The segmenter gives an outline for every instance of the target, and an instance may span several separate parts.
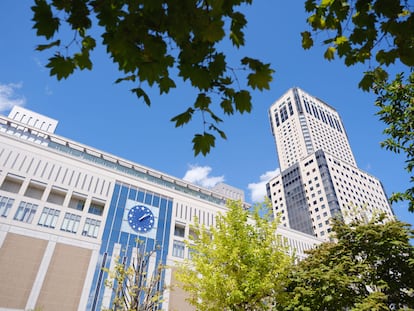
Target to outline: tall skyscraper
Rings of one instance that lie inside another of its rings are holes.
[[[331,229],[330,218],[338,213],[347,220],[358,218],[368,218],[377,213],[384,212],[390,217],[394,216],[380,181],[357,167],[343,124],[337,111],[321,100],[308,94],[299,88],[292,88],[274,103],[270,108],[269,113],[272,131],[275,138],[281,173],[267,183],[267,192],[272,204],[275,215],[280,215],[283,226],[289,227],[318,237],[327,238]]]

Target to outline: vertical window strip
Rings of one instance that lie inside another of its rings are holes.
[[[85,224],[82,233],[82,235],[90,237],[97,238],[99,232],[100,224],[101,226],[101,221],[89,218],[86,218]]]
[[[175,257],[182,258],[184,258],[184,255],[185,245],[183,241],[174,240],[173,243],[173,254],[171,254]]]
[[[20,221],[28,223],[31,223],[33,219],[37,209],[38,205],[22,201],[20,204],[18,209],[14,217],[14,220]]]
[[[3,217],[7,217],[10,210],[14,202],[14,199],[12,198],[1,196],[0,197],[0,216]]]
[[[73,233],[77,233],[81,217],[81,216],[69,213],[66,213],[60,230]]]
[[[41,215],[39,219],[38,225],[49,228],[55,228],[60,214],[60,211],[55,209],[44,207],[44,208]]]

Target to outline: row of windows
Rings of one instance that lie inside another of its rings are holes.
[[[77,189],[93,195],[104,196],[108,196],[111,186],[111,182],[99,176],[83,172],[79,170],[64,166],[59,163],[44,159],[37,158],[32,154],[4,148],[1,145],[0,150],[0,160],[3,167],[8,168],[16,172],[20,172],[24,175],[28,174],[39,180],[46,180],[54,184],[59,184],[65,187]],[[24,139],[31,139],[34,131],[30,132],[18,133]],[[36,138],[35,142],[42,144],[43,140],[39,141]],[[12,132],[17,130],[11,127]],[[43,183],[38,183],[41,188]],[[43,142],[47,144],[47,140]]]
[[[336,117],[332,116],[327,112],[326,112],[320,107],[316,105],[312,102],[308,102],[307,98],[303,97],[303,100],[305,107],[306,112],[311,115],[320,120],[331,127],[332,128],[337,130],[342,133],[343,132],[340,123],[337,119]]]
[[[14,220],[31,224],[38,209],[39,205],[28,202],[21,201],[13,218]],[[61,212],[60,210],[47,207],[44,207],[38,221],[38,225],[44,227],[54,229],[56,226]],[[81,219],[82,216],[66,212],[60,229],[62,231],[68,232],[76,234],[78,231]],[[82,233],[83,236],[97,238],[101,222],[102,221],[90,218],[86,218]],[[15,200],[4,196],[0,196],[0,217],[7,217]]]
[[[381,190],[381,188],[368,185],[364,182],[360,180],[354,179],[346,174],[337,170],[336,169],[336,173],[348,178],[351,180],[355,182],[353,183],[348,179],[348,181],[344,178],[343,180],[335,175],[334,174],[334,179],[338,179],[342,188],[345,189],[349,190],[350,189],[346,186],[348,185],[352,188],[350,190],[353,194],[354,192],[353,188],[357,194],[359,194],[358,193],[357,189],[363,192],[364,193],[368,193],[369,191],[378,193],[379,195],[380,196],[384,198],[382,201],[386,202],[385,197],[385,196]],[[375,194],[373,194],[374,197],[379,199],[382,200]],[[363,186],[362,190],[357,184],[359,184]]]
[[[365,174],[361,173],[360,174],[356,171],[352,169],[345,165],[341,165],[341,163],[340,162],[335,160],[335,159],[328,158],[328,160],[333,162],[336,165],[343,168],[354,175],[358,176],[365,180],[366,180],[375,185],[379,186],[380,184],[379,182],[372,178],[366,176]],[[350,177],[351,179],[352,181],[353,179],[352,174]],[[349,177],[346,173],[345,175],[347,177]],[[342,175],[344,175],[343,172]],[[338,173],[338,170],[337,171]],[[365,187],[365,184],[364,185]]]
[[[175,217],[187,221],[192,222],[197,218],[199,223],[208,226],[213,226],[214,224],[215,218],[215,214],[211,212],[203,210],[200,208],[193,208],[192,206],[188,206],[184,204],[178,203],[176,205],[176,212]]]
[[[104,207],[105,203],[94,199],[91,200],[87,206],[87,195],[75,192],[71,193],[69,198],[66,198],[69,194],[68,190],[62,188],[54,187],[47,193],[46,190],[47,189],[46,184],[37,181],[31,180],[27,186],[26,189],[21,189],[25,178],[13,175],[7,175],[0,187],[1,190],[13,193],[19,193],[23,190],[23,195],[30,198],[38,200],[46,200],[46,202],[62,206],[65,204],[70,208],[80,211],[83,211],[85,207],[88,206],[88,213],[100,216],[103,216]]]
[[[290,100],[287,102],[287,106],[286,107],[286,103],[282,103],[278,113],[277,109],[276,111],[275,109],[274,114],[275,118],[276,126],[279,127],[281,123],[285,122],[289,117],[289,114],[291,117],[294,113],[292,104]],[[280,118],[279,120],[279,116],[280,114]]]
[[[315,145],[315,149],[321,149],[326,150],[340,158],[345,160],[350,163],[354,164],[354,161],[352,153],[349,147],[347,139],[345,135],[341,135],[333,131],[327,126],[323,125],[311,119],[309,121],[313,137],[315,137],[314,141]]]
[[[300,240],[289,238],[284,238],[286,239],[282,239],[284,246],[289,246],[290,249],[296,249],[300,254],[304,254],[307,250],[311,249],[316,245],[312,243],[307,243]]]

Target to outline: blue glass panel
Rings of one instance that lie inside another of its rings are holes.
[[[114,190],[111,201],[105,225],[104,234],[103,232],[102,242],[103,240],[102,246],[104,246],[106,240],[107,241],[111,230],[112,222],[116,208],[116,204],[117,202],[120,189],[120,185],[119,184],[115,184]],[[101,246],[101,254],[103,254],[103,249],[106,249],[106,247],[102,248]]]
[[[137,201],[140,202],[144,202],[144,198],[145,194],[144,191],[140,190],[138,192]]]
[[[146,195],[145,200],[145,204],[151,205],[152,203],[152,197],[153,197],[152,193],[147,192]]]
[[[153,239],[147,239],[146,252],[150,252],[151,251],[155,248],[155,244]]]
[[[160,197],[158,195],[154,195],[153,197],[153,201],[152,205],[156,207],[159,207],[160,199]]]
[[[125,232],[121,232],[119,242],[121,245],[121,251],[127,247],[129,239],[129,234]]]
[[[165,198],[161,198],[160,211],[161,214],[161,211],[166,209],[167,200]]]
[[[132,200],[136,200],[137,192],[137,190],[135,189],[130,189],[130,191],[128,197],[128,198]]]

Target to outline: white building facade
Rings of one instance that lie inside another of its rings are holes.
[[[21,108],[15,108],[8,117],[0,116],[0,279],[9,281],[0,282],[0,310],[28,310],[37,307],[44,311],[66,310],[95,311],[109,306],[114,293],[104,285],[107,274],[102,268],[112,269],[116,257],[122,258],[128,265],[137,247],[137,239],[142,241],[147,251],[159,247],[151,262],[152,267],[160,262],[172,267],[164,272],[162,282],[166,285],[174,284],[174,263],[188,257],[189,253],[184,243],[190,234],[190,226],[196,219],[206,226],[214,226],[217,214],[226,212],[225,202],[230,197],[243,195],[237,188],[223,186],[215,191],[196,186],[182,180],[54,134],[57,121]],[[280,228],[278,234],[283,235],[300,258],[305,251],[321,240],[287,228]],[[164,296],[162,310],[191,310],[182,290],[167,290]]]
[[[335,215],[339,214],[346,220],[365,218],[369,219],[373,214],[384,213],[390,217],[394,217],[392,210],[380,181],[357,167],[345,130],[339,115],[331,106],[297,88],[292,88],[271,106],[269,112],[272,130],[275,139],[281,170],[280,174],[267,183],[267,193],[272,203],[274,213],[280,215],[283,226],[292,228],[324,239],[328,239],[331,229],[330,219]]]

